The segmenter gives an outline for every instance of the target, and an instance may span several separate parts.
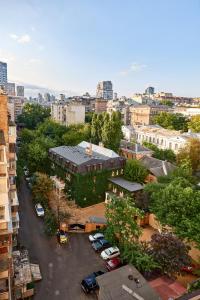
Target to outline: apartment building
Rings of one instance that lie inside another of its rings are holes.
[[[16,155],[15,151],[16,137],[16,128],[13,123],[9,123],[8,112],[7,100],[7,96],[1,89],[0,94],[0,110],[1,114],[0,123],[0,300],[12,299],[12,284],[13,272],[12,249],[16,242],[16,236],[18,232],[19,225],[18,204],[18,200],[16,190],[15,178],[16,174]]]
[[[18,116],[21,114],[22,114],[22,112],[24,104],[24,97],[14,96],[8,96],[8,110],[10,115],[11,121],[15,122],[16,121]]]
[[[137,126],[133,127],[129,126],[123,126],[123,132],[127,133],[125,134],[124,135],[125,139],[129,140],[133,139],[139,143],[141,144],[145,141],[146,141],[155,145],[159,148],[162,149],[170,149],[177,153],[181,148],[185,146],[188,141],[192,138],[196,138],[200,139],[200,133],[193,133],[189,132],[185,133],[181,133],[178,131],[165,129],[158,125],[151,125],[147,126]]]
[[[154,122],[153,121],[154,116],[162,112],[169,112],[173,110],[168,106],[162,105],[140,105],[138,106],[134,106],[130,108],[131,120],[131,124],[132,126],[137,125],[150,125]]]
[[[60,124],[67,126],[76,124],[80,124],[85,122],[85,106],[77,102],[71,103],[73,102],[68,103],[61,101],[60,102],[56,102],[52,104],[51,105],[51,117],[52,119]]]
[[[96,99],[95,104],[95,113],[99,114],[107,111],[107,100],[101,99]]]

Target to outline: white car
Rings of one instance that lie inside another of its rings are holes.
[[[38,217],[43,217],[44,215],[44,210],[41,204],[39,203],[35,205],[35,209]]]
[[[108,248],[105,250],[101,252],[101,256],[104,260],[111,259],[120,255],[120,252],[118,248],[116,247],[111,247],[109,248]]]
[[[92,242],[97,241],[95,240],[103,239],[104,238],[104,234],[100,233],[95,233],[97,234],[89,235],[89,241]]]

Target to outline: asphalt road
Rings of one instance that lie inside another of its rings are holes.
[[[94,271],[103,270],[104,268],[104,263],[101,259],[98,254],[94,253],[88,240],[88,236],[83,233],[75,233],[70,235],[68,244],[61,246],[59,245],[54,237],[50,239],[45,235],[44,231],[43,220],[37,217],[33,206],[31,194],[25,182],[23,181],[20,188],[18,196],[19,196],[20,208],[19,210],[20,216],[19,242],[29,250],[31,263],[39,263],[43,279],[40,282],[36,283],[34,300],[39,300],[73,300],[98,299],[94,294],[89,295],[85,295],[81,288],[80,283],[83,278]]]

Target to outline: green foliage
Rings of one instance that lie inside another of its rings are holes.
[[[122,126],[121,118],[121,114],[118,112],[113,112],[111,115],[106,113],[100,114],[94,114],[92,119],[91,130],[91,141],[96,144],[99,144],[99,142],[102,142],[106,148],[112,149],[114,151],[118,151],[120,144],[120,142],[122,137],[121,124]]]
[[[200,115],[195,115],[197,116],[192,116],[188,124],[188,128],[189,128],[194,132],[195,132],[199,133],[200,131]]]
[[[107,170],[104,170],[100,171],[95,171],[88,173],[84,175],[80,174],[74,174],[73,179],[72,177],[72,182],[68,184],[67,192],[68,191],[70,190],[71,196],[71,198],[75,200],[77,204],[81,207],[87,207],[87,206],[102,202],[105,198],[105,193],[108,188],[108,178],[110,177],[111,173],[111,172]]]
[[[55,216],[52,211],[51,211],[47,209],[45,212],[44,222],[45,232],[48,236],[53,236],[55,235],[58,228],[58,225],[57,220]]]
[[[200,278],[194,281],[189,284],[188,292],[192,292],[200,289]]]
[[[170,100],[164,99],[166,100],[163,100],[159,103],[162,105],[166,105],[170,107],[174,106],[173,105],[173,102]]]
[[[47,118],[50,117],[50,108],[45,108],[38,104],[31,104],[27,103],[24,107],[21,115],[19,115],[17,119],[17,123],[23,123],[26,128],[30,129],[34,129]]]
[[[113,233],[113,240],[115,236],[119,240],[121,245],[135,243],[133,242],[137,241],[141,233],[141,229],[137,223],[137,218],[141,218],[143,214],[140,209],[136,208],[135,204],[133,200],[129,198],[120,198],[113,196],[110,202],[106,206],[106,212],[107,226],[109,229],[109,234]]]
[[[148,174],[147,169],[140,163],[141,162],[135,159],[131,159],[133,160],[127,160],[124,172],[124,177],[128,180],[136,182],[143,183],[145,179]]]
[[[200,230],[198,225],[200,221],[200,191],[196,190],[190,181],[182,177],[176,177],[170,182],[161,188],[160,183],[156,189],[154,183],[154,190],[151,184],[145,188],[149,192],[151,204],[150,206],[151,210],[162,224],[171,226],[176,234],[182,238],[187,240],[196,242],[200,248]]]
[[[91,124],[92,122],[92,118],[94,114],[93,112],[86,112],[85,115],[85,122]]]
[[[181,273],[181,268],[190,264],[191,262],[188,253],[190,249],[184,242],[171,233],[157,233],[152,235],[151,240],[149,243],[149,246],[148,253],[153,257],[154,261],[158,263],[163,273],[168,275],[171,277]]]
[[[40,173],[36,173],[35,175],[35,179],[32,186],[32,192],[34,200],[37,203],[39,203],[43,204],[41,205],[47,208],[48,206],[49,195],[53,189],[53,183],[51,179],[45,174]]]
[[[89,141],[90,137],[90,125],[88,124],[84,125],[80,124],[82,125],[72,125],[68,127],[67,128],[66,133],[62,136],[62,140],[63,144],[71,146],[75,146],[81,142],[84,141]]]
[[[151,143],[145,141],[144,140],[143,145],[146,147],[150,149],[155,152],[151,155],[155,158],[162,160],[166,160],[172,163],[176,162],[176,156],[174,152],[170,149],[160,149],[155,145]]]
[[[191,138],[184,148],[181,149],[177,155],[177,162],[180,166],[181,165],[183,161],[187,161],[187,163],[191,165],[193,171],[196,171],[200,169],[200,140],[196,138]]]
[[[162,112],[160,113],[154,117],[154,123],[159,125],[167,129],[169,129],[187,131],[188,126],[187,123],[187,118],[181,114],[174,114],[166,112]]]

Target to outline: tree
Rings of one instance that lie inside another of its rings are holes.
[[[113,113],[109,116],[107,113],[104,118],[104,122],[102,130],[102,141],[105,147],[117,152],[119,149],[121,139],[123,135],[121,129],[122,123],[121,118],[121,114],[118,112],[111,112]]]
[[[53,183],[51,179],[45,174],[40,173],[36,173],[34,182],[32,188],[33,197],[34,197],[36,202],[40,202],[44,207],[48,207],[48,204],[49,196],[53,189]]]
[[[143,214],[140,209],[136,208],[135,204],[132,199],[128,198],[118,198],[114,195],[112,199],[106,206],[106,215],[108,232],[106,228],[106,231],[112,240],[118,239],[121,245],[133,243],[138,240],[141,233],[141,229],[137,223],[137,218],[141,218]]]
[[[150,149],[154,152],[152,156],[155,158],[162,160],[166,160],[172,163],[176,162],[176,156],[174,152],[170,149],[160,149],[155,145],[151,143],[145,141],[144,140],[143,145],[146,147]]]
[[[44,222],[45,232],[48,236],[53,236],[55,235],[59,225],[58,225],[56,217],[51,210],[47,209],[45,212]]]
[[[196,138],[191,138],[184,148],[182,148],[177,155],[177,163],[180,165],[184,159],[184,161],[188,161],[189,164],[191,164],[193,171],[197,171],[200,167],[200,140]]]
[[[26,128],[30,129],[34,129],[47,118],[50,117],[50,108],[45,108],[38,104],[31,104],[27,103],[23,108],[22,114],[18,116],[17,121],[17,123],[23,123]]]
[[[163,185],[162,184],[163,188],[154,189],[150,188],[151,189],[146,188],[149,193],[151,202],[150,207],[151,211],[156,215],[161,224],[171,226],[174,232],[180,237],[187,240],[196,242],[197,246],[200,247],[200,230],[198,225],[200,221],[200,191],[195,189],[195,187],[186,179],[181,177],[177,177],[168,184]]]
[[[143,183],[148,174],[147,170],[138,160],[134,159],[132,160],[127,160],[124,172],[124,177],[128,180],[137,182],[142,183]]]
[[[164,99],[166,100],[163,100],[159,103],[162,105],[166,105],[170,107],[174,106],[173,105],[173,102],[170,100]]]
[[[148,252],[152,257],[159,265],[160,266],[163,273],[169,275],[170,277],[181,273],[181,268],[190,264],[190,259],[188,253],[190,247],[189,247],[180,239],[171,233],[156,233],[152,235],[151,240],[149,243],[149,248]]]
[[[200,133],[198,132],[200,132],[200,115],[194,115],[196,116],[192,116],[188,124],[188,128],[189,128],[194,132]]]
[[[178,130],[187,131],[187,118],[181,114],[174,114],[166,112],[162,112],[160,113],[154,117],[154,120],[153,120],[155,124],[158,124],[163,127],[167,129],[171,129]]]

